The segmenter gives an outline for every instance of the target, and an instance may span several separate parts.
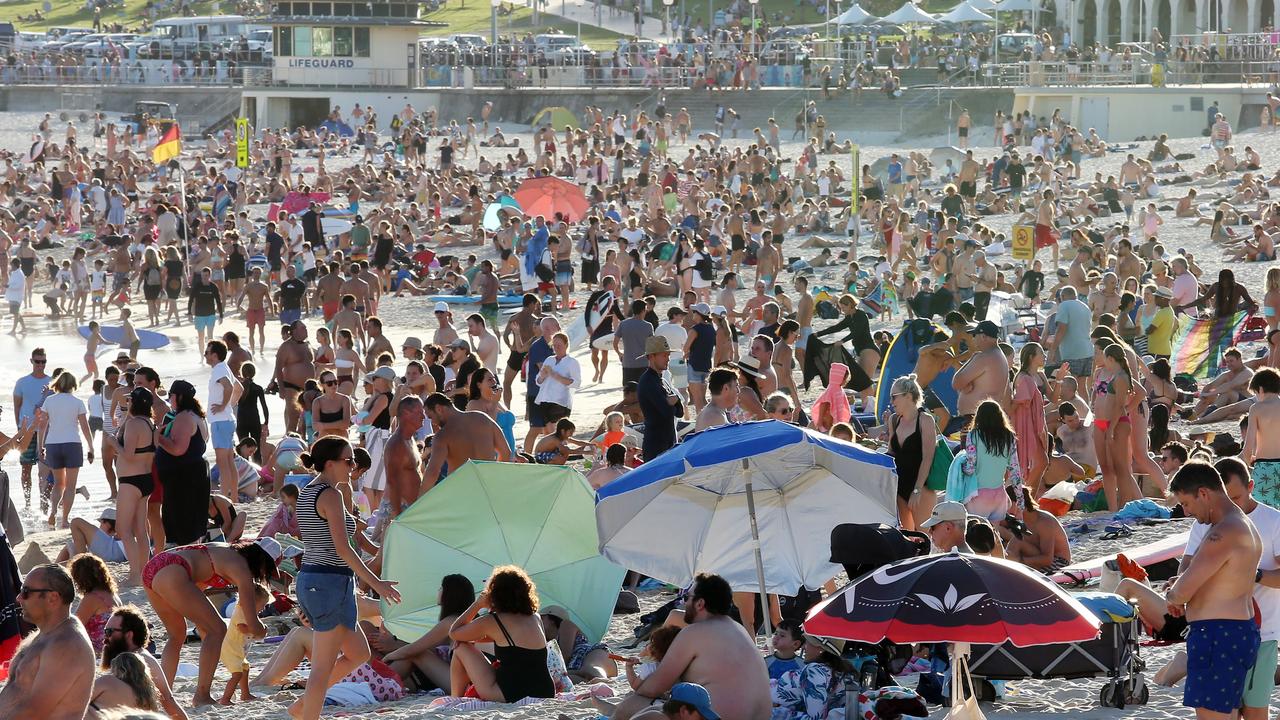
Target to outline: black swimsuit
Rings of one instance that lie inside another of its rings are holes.
[[[525,698],[550,698],[555,696],[555,687],[547,667],[547,650],[545,646],[537,649],[531,649],[517,646],[502,622],[498,614],[494,612],[493,616],[509,645],[508,646],[494,645],[494,653],[499,663],[495,670],[495,682],[502,693],[504,701],[510,703]]]
[[[136,487],[143,498],[149,497],[155,489],[155,481],[152,472],[142,474],[118,477],[118,483],[122,485],[130,485]],[[154,440],[151,444],[135,449],[135,454],[154,453],[155,449]],[[122,443],[124,430],[122,426],[118,438]],[[149,420],[143,419],[152,428]]]
[[[890,454],[895,460],[898,476],[897,492],[899,497],[904,501],[909,501],[915,490],[920,468],[923,460],[922,438],[920,428],[920,418],[918,413],[917,418],[916,430],[903,441],[899,442],[897,432],[897,427],[900,421],[894,423],[890,439]]]

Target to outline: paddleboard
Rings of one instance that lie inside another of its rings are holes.
[[[354,224],[350,221],[342,218],[328,217],[322,217],[321,222],[322,228],[325,235],[339,235],[349,233]]]
[[[876,418],[882,418],[890,403],[890,392],[893,381],[915,371],[920,345],[929,342],[920,343],[928,325],[928,341],[932,342],[932,333],[942,329],[928,320],[916,319],[906,322],[891,343],[882,364],[882,368],[877,384],[876,407]],[[949,367],[937,375],[928,387],[939,398],[953,418],[957,413],[958,393],[951,387],[956,368]]]
[[[139,349],[150,350],[166,347],[170,342],[170,338],[163,334],[145,329],[134,329],[140,343]],[[104,340],[109,343],[120,345],[123,338],[123,329],[118,326],[100,326],[99,331]],[[87,339],[91,332],[88,325],[78,327],[78,331],[81,337]]]
[[[1128,558],[1144,567],[1173,558],[1179,557],[1183,554],[1190,534],[1188,530],[1130,549],[1120,549]],[[1100,577],[1105,562],[1114,558],[1116,554],[1111,554],[1066,567],[1050,577],[1057,583],[1071,585],[1087,579]]]
[[[249,257],[247,264],[250,269],[255,268],[261,268],[265,270],[269,267],[269,262],[267,256],[264,254],[256,254]]]
[[[428,302],[445,302],[453,304],[480,304],[480,296],[474,295],[431,295],[425,297]],[[500,307],[519,307],[522,303],[523,299],[523,295],[498,295],[498,303]]]

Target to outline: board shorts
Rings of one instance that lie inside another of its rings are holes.
[[[32,466],[38,464],[38,455],[37,438],[33,437],[26,449],[20,454],[20,464],[24,466]]]
[[[1087,357],[1073,360],[1066,360],[1072,375],[1076,377],[1091,377],[1093,368],[1093,357]]]
[[[217,319],[217,315],[203,315],[194,317],[194,327],[199,332],[212,332],[215,326]]]
[[[340,306],[339,302],[335,301],[331,302],[324,302],[322,305],[322,311],[324,320],[326,323],[332,320],[338,311]]]
[[[1049,225],[1037,224],[1034,227],[1034,234],[1035,246],[1037,249],[1049,247],[1057,244],[1057,238],[1054,237],[1053,230]]]
[[[807,326],[800,329],[798,337],[795,343],[795,348],[803,350],[807,347],[807,340],[813,333],[812,327]]]
[[[246,310],[246,322],[248,327],[264,326],[266,319],[266,313],[264,308],[251,308]]]
[[[1253,495],[1258,501],[1275,507],[1277,502],[1280,502],[1280,459],[1256,459],[1251,470],[1254,483]]]
[[[922,398],[924,406],[927,410],[945,409],[945,404],[938,396],[932,388],[927,385],[922,388]]]
[[[527,356],[527,352],[518,352],[512,351],[508,356],[506,365],[507,369],[518,372],[522,369],[525,359]]]
[[[962,197],[972,198],[976,198],[976,189],[977,185],[976,181],[960,181],[959,192]]]
[[[547,423],[544,415],[544,405],[537,402],[535,397],[526,399],[527,420],[532,428],[544,427]]]
[[[497,327],[499,321],[500,305],[496,303],[485,303],[480,306],[480,314],[484,319],[488,328],[492,329]]]
[[[969,131],[969,127],[958,127],[958,136],[961,138],[967,138]]]
[[[1267,640],[1260,643],[1255,663],[1252,669],[1247,676],[1244,692],[1243,703],[1244,707],[1253,708],[1268,708],[1271,696],[1275,688],[1275,671],[1277,667],[1277,640]]]
[[[1184,615],[1176,617],[1165,613],[1164,618],[1164,623],[1160,629],[1151,633],[1152,638],[1161,642],[1170,643],[1185,642],[1188,631],[1188,623]]]
[[[1252,619],[1244,620],[1211,619],[1190,622],[1187,640],[1187,672],[1182,705],[1193,708],[1202,708],[1221,713],[1232,713],[1241,706],[1247,680],[1257,658],[1260,642],[1259,630]]]
[[[966,431],[972,423],[973,417],[972,413],[967,415],[959,415],[953,416],[944,429],[943,434],[947,436]]]
[[[294,308],[292,309],[282,309],[279,313],[279,319],[282,325],[287,325],[291,324],[294,322],[301,319],[302,312],[300,308]]]
[[[223,420],[210,423],[211,436],[212,444],[215,450],[220,449],[233,449],[235,446],[235,435],[236,423],[232,420]]]

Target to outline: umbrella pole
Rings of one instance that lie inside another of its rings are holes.
[[[766,637],[772,636],[772,630],[770,613],[771,609],[766,588],[766,584],[758,528],[751,476],[748,458],[743,458],[742,463],[744,475],[752,541],[761,598],[762,612]],[[750,632],[754,633],[755,628],[749,628]]]

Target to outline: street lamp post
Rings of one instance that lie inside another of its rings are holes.
[[[759,1],[760,0],[749,0],[751,8],[751,21],[750,25],[751,39],[751,50],[753,54],[756,50],[756,23],[755,19],[756,7]]]
[[[674,33],[671,21],[671,9],[674,4],[675,0],[663,0],[663,3],[665,11],[665,23],[668,33],[669,42],[674,43]]]
[[[495,70],[497,66],[498,44],[498,9],[504,0],[491,0],[491,32],[492,54],[492,64]]]

